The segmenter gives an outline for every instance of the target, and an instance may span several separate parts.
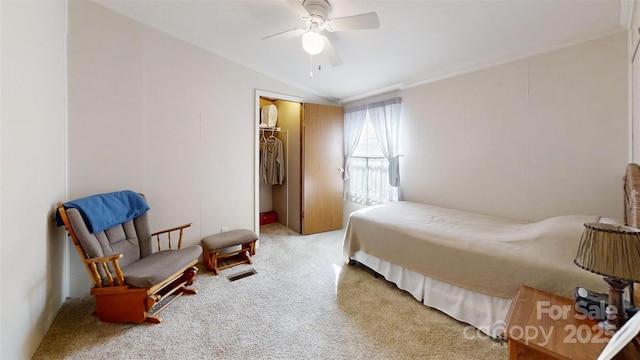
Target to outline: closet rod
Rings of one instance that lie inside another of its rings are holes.
[[[279,127],[260,127],[260,131],[264,132],[265,131],[273,131],[280,132],[281,130],[281,128]]]

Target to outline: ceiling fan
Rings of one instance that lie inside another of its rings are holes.
[[[325,36],[321,35],[322,31],[334,32],[364,29],[374,29],[379,27],[379,20],[376,12],[372,12],[337,18],[330,18],[331,6],[327,0],[285,0],[289,5],[300,17],[305,23],[304,28],[295,28],[264,37],[263,40],[275,37],[292,35],[297,36],[302,35],[302,45],[304,50],[311,55],[315,55],[325,50],[327,56],[331,65],[338,66],[343,63],[329,39]]]

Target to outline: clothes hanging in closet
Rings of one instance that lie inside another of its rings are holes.
[[[268,185],[282,185],[285,177],[285,170],[283,150],[283,146],[281,140],[272,135],[267,138],[261,143],[260,158],[260,177],[262,182]]]

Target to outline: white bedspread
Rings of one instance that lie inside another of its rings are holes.
[[[503,298],[512,298],[522,284],[567,297],[572,297],[575,286],[581,286],[604,293],[607,289],[602,277],[579,268],[573,262],[585,223],[600,220],[594,216],[559,216],[533,223],[526,223],[422,204],[406,202],[392,202],[384,205],[375,206],[356,211],[350,216],[344,240],[344,255],[347,262],[358,250],[443,282],[477,292]]]

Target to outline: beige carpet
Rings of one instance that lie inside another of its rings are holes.
[[[465,325],[423,305],[382,278],[376,278],[365,267],[344,265],[342,261],[342,230],[307,236],[301,236],[277,224],[262,227],[261,241],[252,265],[244,265],[224,270],[219,277],[201,269],[194,286],[198,288],[200,294],[182,297],[160,314],[165,321],[159,325],[102,323],[92,316],[93,300],[88,296],[66,301],[35,355],[35,359],[507,359],[506,343],[480,337],[468,340],[464,333]],[[227,277],[251,269],[258,273],[230,283]]]

